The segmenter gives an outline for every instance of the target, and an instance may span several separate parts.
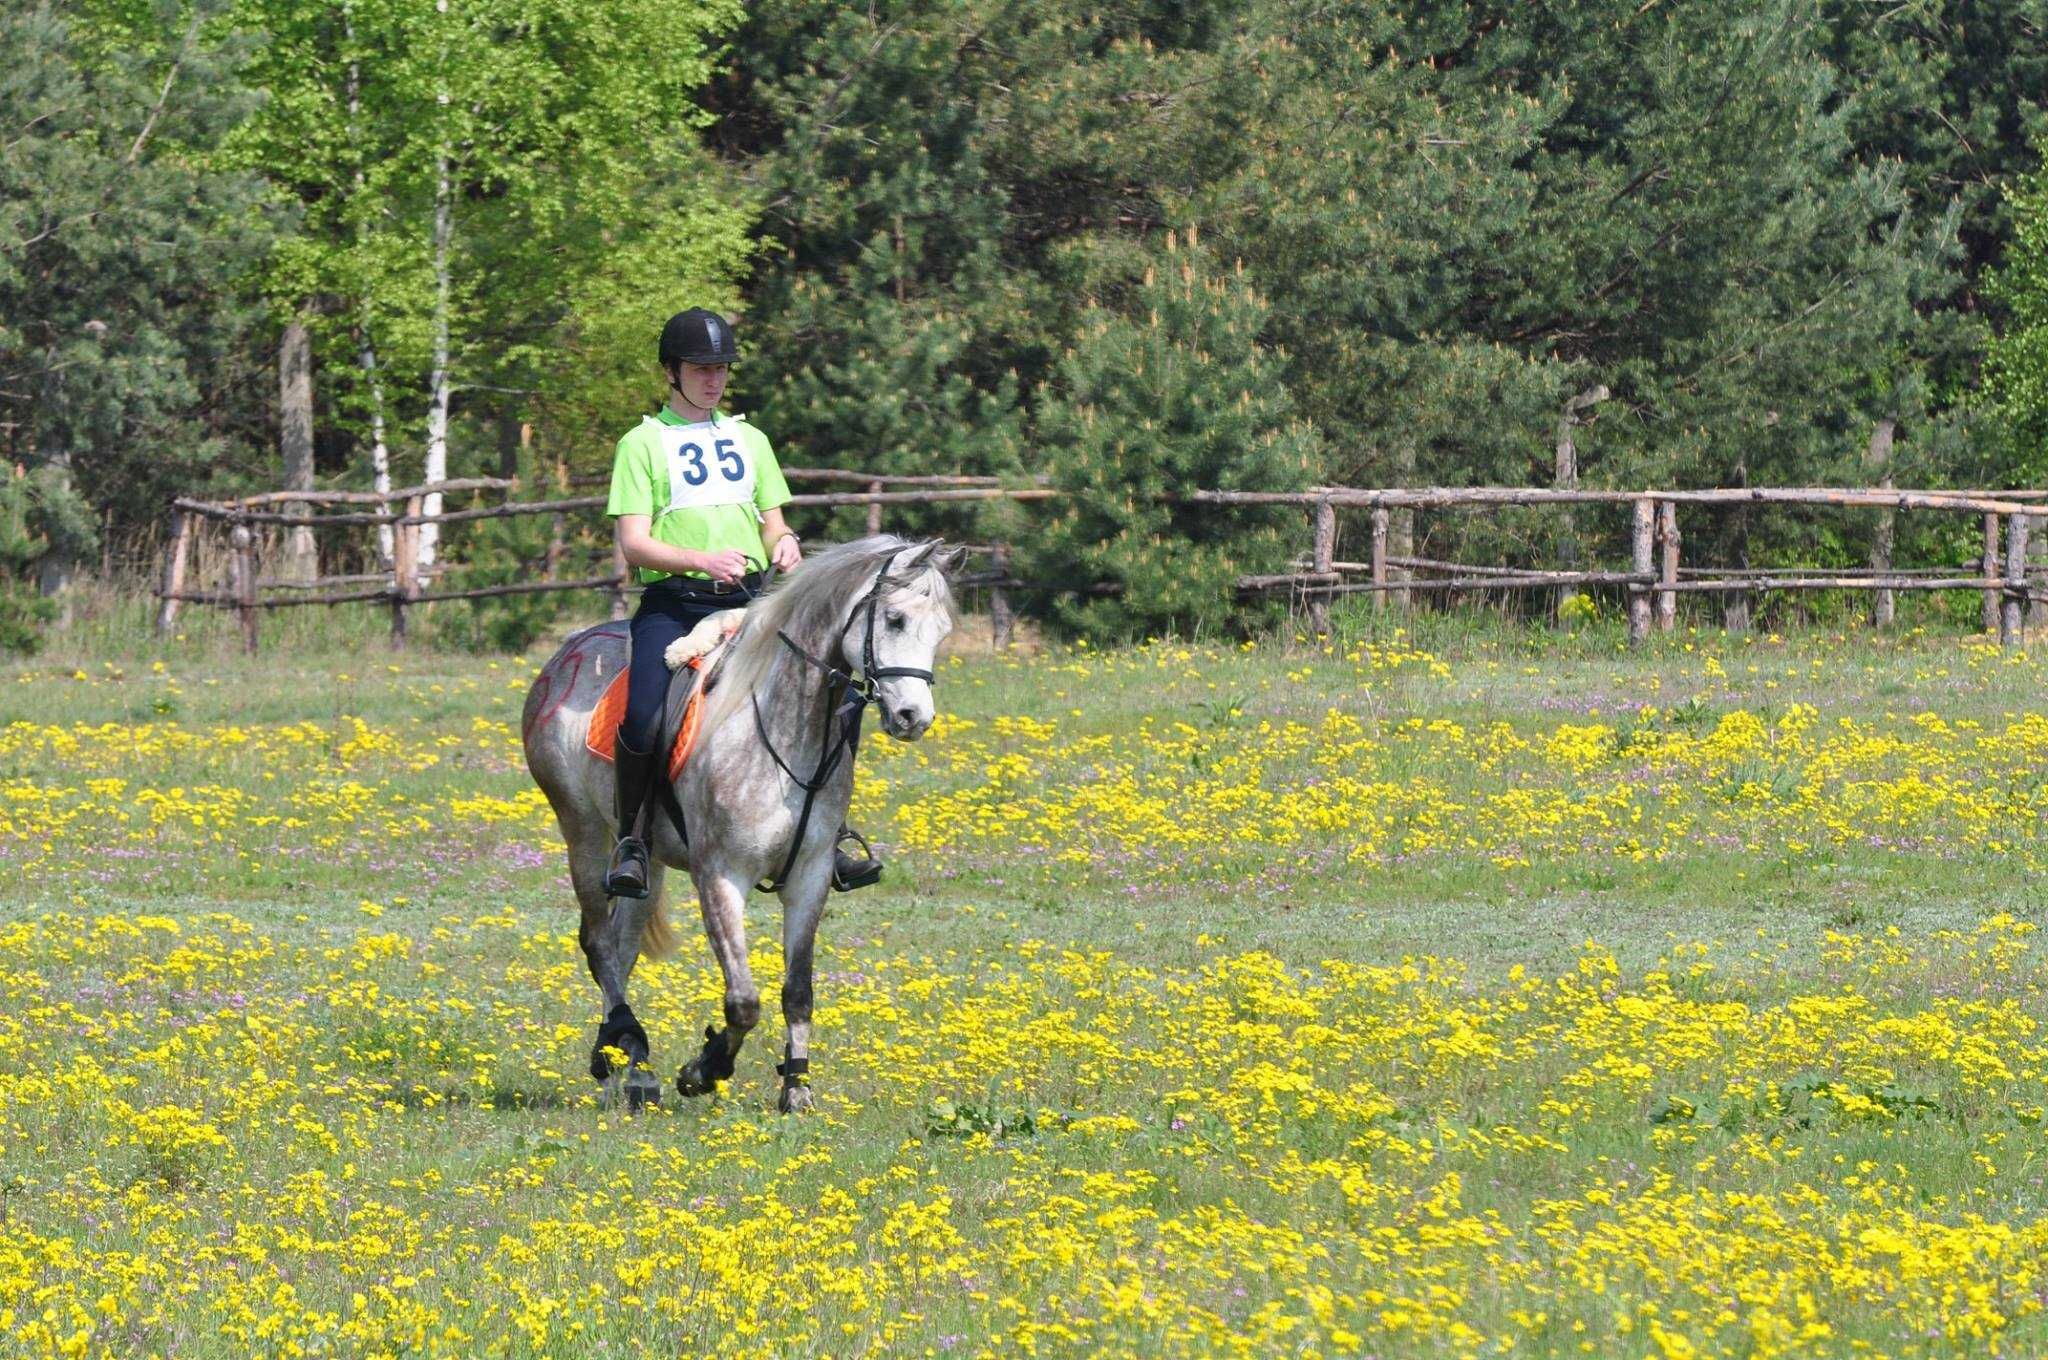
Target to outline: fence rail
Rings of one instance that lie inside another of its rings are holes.
[[[2029,549],[2048,545],[2038,520],[2048,517],[2048,492],[1878,488],[1787,487],[1633,491],[1527,487],[1315,488],[1297,492],[1193,491],[1172,498],[1182,505],[1298,507],[1306,512],[1310,543],[1291,571],[1241,576],[1235,584],[1242,598],[1284,593],[1324,632],[1331,598],[1366,593],[1380,608],[1424,594],[1546,588],[1562,595],[1591,586],[1625,588],[1632,641],[1674,627],[1680,595],[1819,590],[1871,591],[1875,617],[1888,621],[1897,592],[1972,590],[1982,593],[1982,622],[2008,646],[2022,638],[2027,612],[2048,603],[2048,587],[2029,579]],[[576,590],[607,590],[614,617],[622,617],[633,582],[614,551],[611,573],[562,580],[567,516],[603,508],[605,497],[590,495],[524,502],[509,500],[519,483],[500,478],[471,478],[384,491],[277,491],[222,501],[175,498],[157,595],[159,633],[171,627],[182,603],[235,608],[250,652],[258,646],[257,618],[263,609],[380,601],[391,606],[393,645],[405,644],[408,608],[428,603]],[[1419,511],[1624,504],[1632,511],[1627,569],[1529,567],[1453,561],[1394,551],[1394,517]],[[1795,506],[1879,511],[1884,519],[1867,568],[1682,566],[1679,511],[1746,506]],[[538,580],[465,589],[428,589],[428,581],[450,567],[420,562],[420,527],[538,515],[553,516],[553,535]],[[879,533],[885,506],[1009,501],[1026,504],[1061,498],[1059,489],[970,476],[881,476],[852,470],[790,468],[791,481],[860,486],[860,490],[799,493],[790,505],[823,508],[866,506],[866,530]],[[376,527],[392,539],[387,571],[294,580],[264,578],[258,573],[258,528]],[[1890,560],[1893,518],[1902,511],[1976,516],[1982,524],[1982,555],[1964,566],[1895,567]],[[1008,544],[968,545],[986,564],[960,577],[960,585],[986,589],[997,643],[1006,644],[1014,617],[1007,593],[1018,590],[1114,590],[1114,585],[1055,585],[1016,578]],[[201,523],[225,526],[230,550],[222,589],[186,588],[194,532]],[[1369,515],[1371,555],[1361,562],[1336,558],[1341,512]],[[498,504],[426,514],[427,497],[490,491],[509,497]]]

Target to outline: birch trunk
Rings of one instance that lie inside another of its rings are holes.
[[[374,344],[372,301],[366,293],[359,300],[359,363],[364,372],[370,400],[371,466],[375,491],[389,493],[392,482],[385,421],[383,383]],[[363,154],[359,137],[360,91],[360,65],[356,59],[352,6],[343,5],[344,35],[350,52],[348,80],[348,123],[351,145],[356,156],[355,187],[359,197],[365,189]],[[395,545],[393,527],[385,523],[376,527],[380,564],[386,571],[393,568]],[[359,220],[357,230],[358,248],[366,249],[367,225]]]
[[[284,329],[279,344],[279,438],[284,490],[312,490],[314,477],[312,364],[311,339],[303,320],[295,317]],[[287,532],[281,570],[287,580],[308,581],[318,576],[317,544],[311,526],[294,526]],[[308,507],[302,502],[287,503],[286,513],[305,514]]]
[[[452,196],[450,160],[446,137],[446,117],[452,99],[445,85],[436,96],[442,122],[442,135],[435,157],[435,202],[433,240],[435,291],[433,322],[433,348],[423,481],[430,484],[447,479],[447,442],[451,389],[449,354],[450,316],[450,250],[452,238]],[[418,566],[429,566],[437,559],[438,525],[431,521],[442,512],[442,497],[438,492],[427,495],[421,509],[429,521],[419,527]],[[444,17],[448,11],[448,0],[437,0],[436,12]]]
[[[368,380],[371,403],[371,462],[374,489],[380,493],[389,493],[392,487],[390,460],[385,427],[382,380],[378,368],[376,353],[369,331],[370,309],[366,299],[362,311],[363,342],[360,352],[360,361]],[[394,562],[395,546],[393,526],[381,523],[377,529],[381,565],[388,570]]]

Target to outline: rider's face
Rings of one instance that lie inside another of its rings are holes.
[[[678,382],[683,400],[702,410],[709,410],[717,406],[727,383],[729,364],[700,364],[684,362],[679,365],[680,372]]]

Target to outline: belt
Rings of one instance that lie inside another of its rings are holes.
[[[749,572],[737,582],[730,583],[692,576],[672,575],[654,583],[649,589],[665,589],[694,596],[707,597],[749,599],[761,589],[765,580],[765,572]]]

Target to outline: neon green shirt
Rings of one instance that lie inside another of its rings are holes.
[[[706,421],[689,423],[665,406],[618,440],[607,511],[609,516],[648,515],[656,542],[698,552],[741,551],[753,570],[765,569],[768,557],[760,535],[760,516],[787,503],[791,496],[767,437],[741,417],[716,412]],[[642,583],[658,582],[672,573],[639,567],[636,574]]]

